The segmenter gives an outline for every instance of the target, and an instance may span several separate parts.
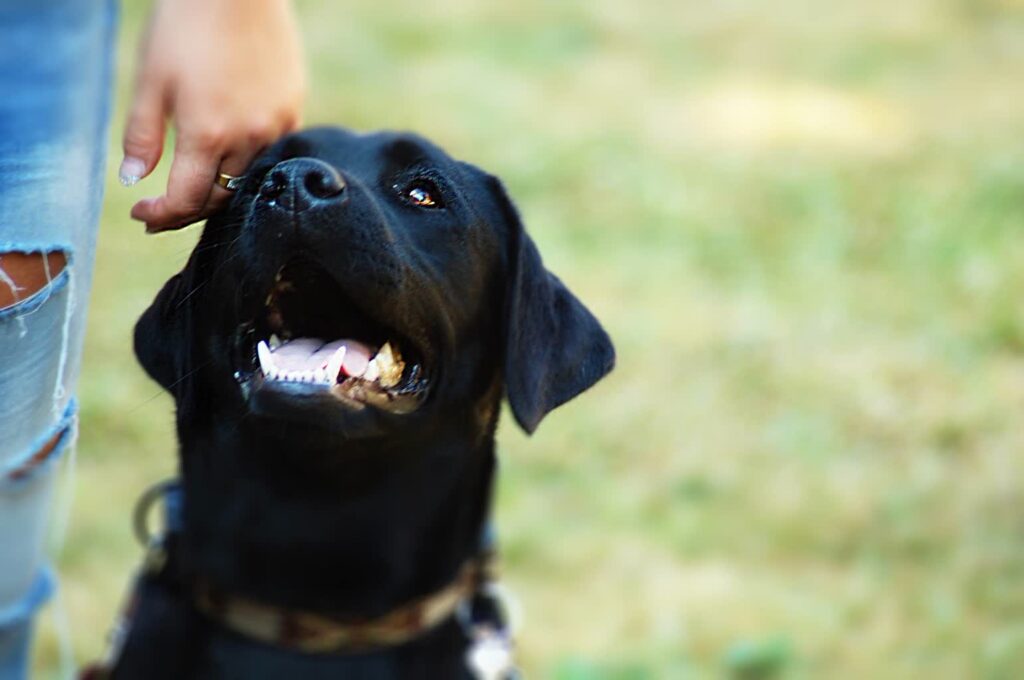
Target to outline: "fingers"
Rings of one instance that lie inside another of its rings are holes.
[[[131,186],[150,173],[156,166],[162,154],[165,135],[165,105],[162,88],[157,84],[147,86],[140,85],[136,93],[126,125],[123,140],[124,158],[120,166],[119,175],[120,182],[126,186]]]
[[[131,217],[145,223],[147,232],[151,233],[183,227],[205,216],[203,211],[212,192],[219,162],[219,154],[213,154],[207,149],[182,143],[177,146],[169,175],[167,189],[164,195],[139,201],[131,210]]]
[[[253,141],[260,146],[240,146],[223,157],[218,167],[218,172],[235,177],[244,175],[250,163],[265,147],[268,142],[262,141]],[[204,210],[206,214],[211,214],[224,206],[234,192],[221,187],[215,183]]]
[[[243,175],[254,158],[280,136],[294,130],[299,125],[296,117],[287,117],[281,123],[254,124],[236,141],[234,149],[224,155],[218,167],[218,172],[237,177]],[[214,213],[228,201],[233,192],[215,184],[203,213],[207,215]]]
[[[286,120],[280,123],[251,123],[243,130],[230,135],[218,132],[196,133],[180,132],[179,142],[176,146],[165,195],[140,201],[132,208],[131,216],[135,219],[145,222],[147,232],[152,233],[181,228],[212,215],[223,207],[233,193],[216,184],[217,172],[235,176],[242,176],[254,157],[280,135],[293,129],[297,124],[297,120]]]

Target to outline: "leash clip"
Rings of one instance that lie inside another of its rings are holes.
[[[180,524],[182,492],[180,481],[174,478],[170,478],[154,484],[144,491],[136,503],[133,513],[132,520],[133,532],[140,545],[144,548],[149,548],[155,540],[159,540],[159,536],[149,530],[149,516],[152,506],[162,499],[165,503],[165,526],[164,533],[178,528],[175,524]]]
[[[518,630],[522,617],[521,607],[508,590],[496,581],[485,581],[471,597],[464,600],[456,611],[456,618],[470,642],[465,658],[466,664],[475,680],[517,680],[520,676],[514,660],[514,632]]]
[[[515,680],[518,676],[513,657],[513,646],[510,637],[505,633],[489,627],[482,627],[480,631],[475,633],[476,637],[471,644],[466,653],[466,663],[472,675],[478,680]]]

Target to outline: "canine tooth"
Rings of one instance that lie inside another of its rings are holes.
[[[401,360],[388,341],[377,353],[373,361],[379,373],[379,382],[384,387],[393,387],[399,383],[404,366]]]
[[[336,381],[341,370],[347,349],[343,344],[335,353],[327,363],[324,370],[326,371],[328,381]]]
[[[269,341],[269,346],[271,350],[275,350],[281,346],[282,342],[276,333],[270,336]]]
[[[271,352],[266,342],[261,340],[257,345],[257,352],[260,365],[262,370],[266,373],[274,368],[274,364]]]

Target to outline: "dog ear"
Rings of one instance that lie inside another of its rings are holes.
[[[547,413],[591,387],[613,368],[615,357],[614,348],[608,335],[594,316],[565,286],[557,277],[545,268],[537,248],[526,232],[517,211],[498,180],[493,179],[509,229],[510,244],[505,312],[505,347],[504,366],[507,397],[516,420],[525,432],[532,434]]]
[[[182,349],[185,336],[185,310],[181,304],[181,298],[190,288],[192,263],[191,258],[184,270],[167,281],[153,302],[144,312],[136,323],[134,331],[134,351],[139,362],[148,375],[168,391],[172,391],[172,387],[184,372]]]

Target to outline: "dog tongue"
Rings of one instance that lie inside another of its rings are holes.
[[[291,371],[305,371],[314,370],[327,364],[336,352],[344,345],[346,352],[342,366],[346,374],[352,376],[362,376],[371,358],[371,348],[357,341],[349,339],[336,340],[326,344],[319,338],[296,338],[280,346],[272,352],[274,363],[278,370]]]

